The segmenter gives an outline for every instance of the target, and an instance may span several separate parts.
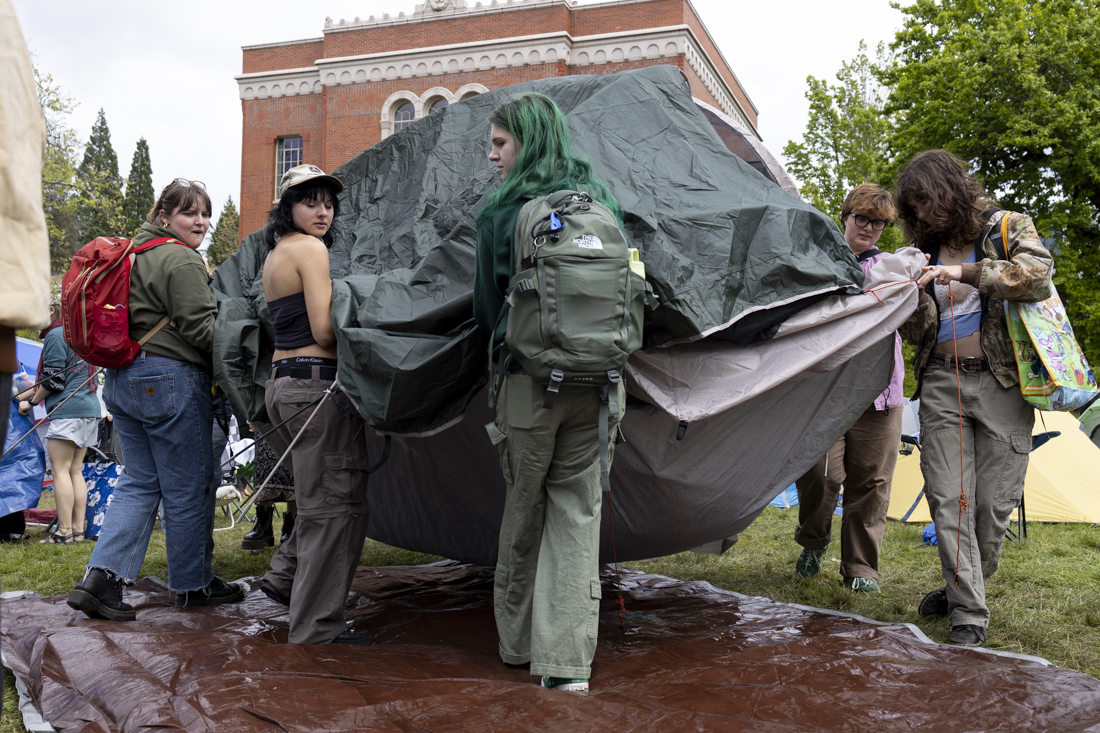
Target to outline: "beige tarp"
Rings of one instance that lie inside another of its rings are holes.
[[[771,340],[746,346],[710,339],[700,340],[636,352],[626,365],[631,388],[678,419],[689,422],[716,415],[785,382],[830,371],[898,329],[915,309],[919,293],[913,282],[926,258],[915,248],[904,248],[876,263],[867,277],[863,294],[833,296],[788,318]]]
[[[1061,435],[1050,440],[1031,453],[1025,485],[1025,509],[1027,521],[1086,523],[1100,523],[1100,449],[1084,433],[1077,419],[1065,412],[1037,412],[1034,432],[1060,431]],[[920,468],[920,449],[907,456],[900,456],[894,475],[888,517],[901,520],[915,503],[924,483]],[[911,522],[931,522],[926,499],[922,495],[920,502],[905,521]]]

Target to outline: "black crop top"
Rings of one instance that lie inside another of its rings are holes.
[[[304,292],[300,292],[295,294],[267,302],[273,328],[275,332],[275,348],[279,350],[289,350],[315,344],[310,325],[305,299]]]

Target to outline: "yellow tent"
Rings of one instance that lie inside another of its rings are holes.
[[[1025,508],[1027,521],[1086,523],[1100,523],[1100,449],[1080,430],[1080,423],[1070,414],[1063,412],[1046,412],[1036,416],[1034,432],[1060,431],[1061,435],[1048,441],[1031,454],[1025,484]],[[900,456],[893,477],[888,517],[909,522],[930,523],[931,519],[926,499],[920,493],[924,483],[920,467],[920,458],[918,449],[908,456]]]

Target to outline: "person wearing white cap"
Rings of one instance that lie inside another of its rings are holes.
[[[271,560],[270,569],[261,582],[261,590],[272,599],[290,607],[289,642],[297,644],[335,643],[354,645],[373,643],[369,632],[348,627],[344,618],[344,607],[366,535],[368,515],[366,473],[359,470],[367,455],[364,425],[341,393],[322,400],[319,407],[302,410],[320,397],[336,380],[336,340],[330,316],[331,286],[328,251],[334,240],[333,221],[338,215],[342,182],[313,165],[300,165],[285,173],[281,181],[279,202],[270,213],[264,236],[269,249],[263,272],[263,288],[275,334],[275,351],[265,401],[272,424],[290,418],[268,441],[281,454],[290,446],[298,511],[295,529]]]

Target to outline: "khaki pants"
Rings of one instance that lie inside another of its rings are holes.
[[[344,607],[365,540],[368,520],[367,475],[355,468],[367,468],[368,462],[364,425],[349,404],[347,411],[337,405],[348,400],[341,392],[326,399],[292,450],[298,515],[292,535],[271,559],[269,572],[263,577],[291,599],[289,641],[296,644],[329,643],[346,628]],[[332,383],[324,380],[283,377],[267,383],[266,404],[274,424],[284,420],[320,395]],[[288,446],[315,409],[311,406],[278,430]]]
[[[795,532],[795,541],[803,547],[816,550],[824,549],[832,541],[832,519],[841,486],[844,492],[841,532],[841,574],[845,577],[863,577],[879,582],[881,578],[878,565],[890,496],[891,482],[899,451],[902,415],[901,407],[885,411],[875,410],[872,404],[821,461],[796,482],[799,499],[799,524]]]
[[[1031,445],[1035,410],[1024,400],[1017,386],[1003,388],[990,371],[962,373],[958,382],[953,368],[931,365],[927,368],[922,388],[919,414],[921,423],[921,463],[927,498],[936,529],[942,572],[946,585],[952,626],[968,624],[987,627],[990,615],[985,600],[985,581],[996,572],[1011,512],[1020,503]],[[960,492],[964,486],[968,504],[960,519]],[[960,445],[959,384],[962,390],[962,432]],[[960,483],[960,452],[964,482]]]
[[[598,613],[601,594],[598,567],[602,500],[598,443],[599,395],[594,387],[562,386],[551,410],[541,407],[544,388],[525,375],[507,374],[498,397],[495,420],[486,427],[498,449],[507,489],[495,577],[494,608],[500,642],[500,657],[508,664],[530,663],[531,674],[580,679],[589,679],[597,639]],[[613,444],[625,402],[625,390],[619,385],[619,414],[612,415],[609,441]]]

